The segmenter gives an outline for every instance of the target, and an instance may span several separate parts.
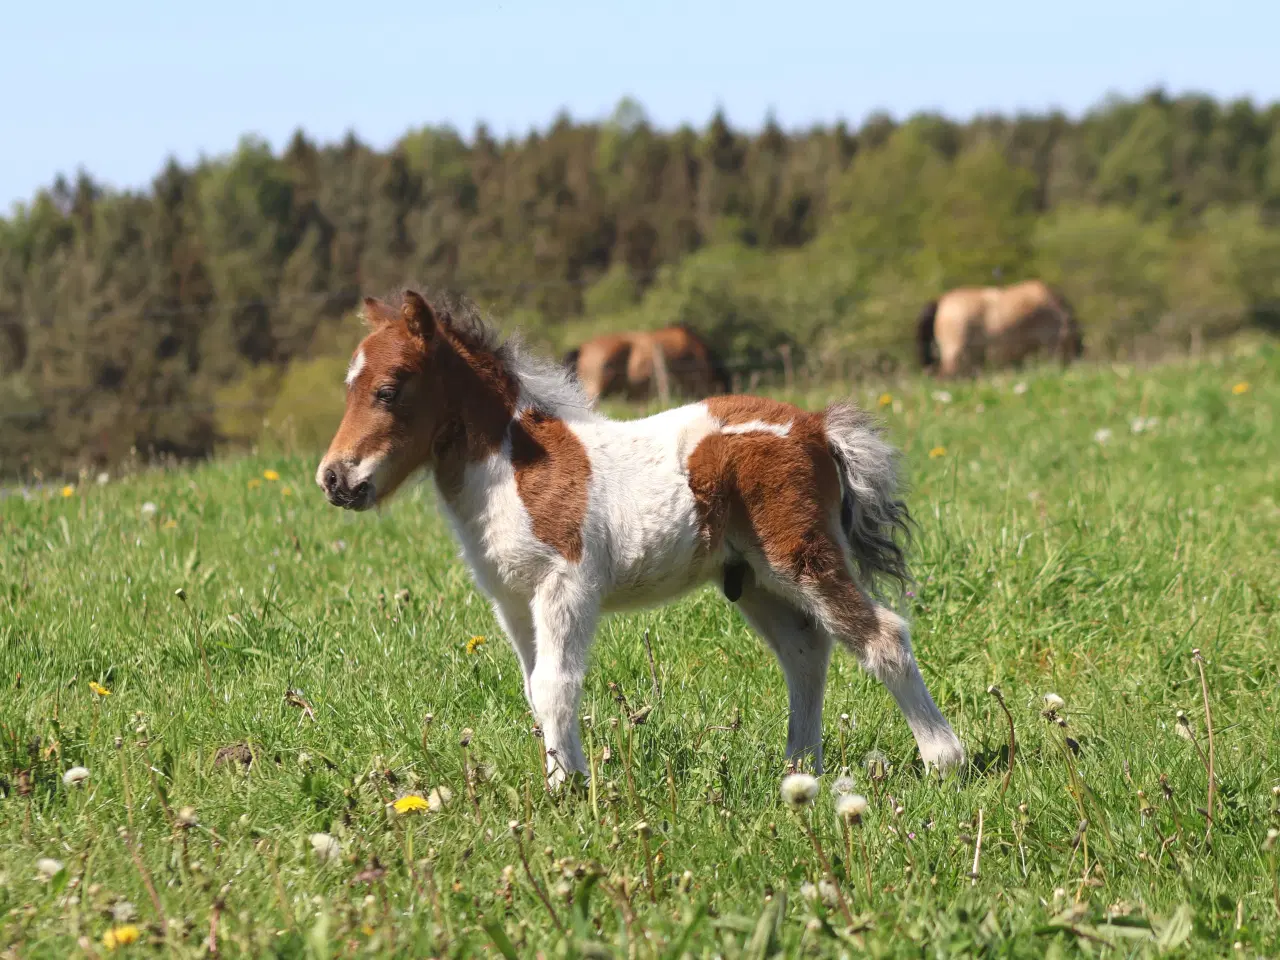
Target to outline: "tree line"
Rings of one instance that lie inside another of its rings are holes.
[[[258,138],[245,138],[232,154],[186,166],[170,160],[146,190],[109,191],[85,174],[55,182],[0,221],[0,475],[114,461],[131,451],[199,457],[226,443],[252,440],[266,412],[313,399],[353,344],[352,310],[363,294],[415,283],[462,291],[551,350],[598,330],[686,322],[705,332],[728,356],[748,362],[784,344],[818,359],[867,350],[906,356],[918,307],[952,285],[1004,282],[1038,274],[1064,290],[1080,315],[1091,354],[1120,355],[1144,338],[1157,343],[1229,334],[1253,325],[1275,330],[1280,309],[1280,107],[1155,92],[1135,100],[1109,100],[1078,119],[1055,113],[978,117],[964,123],[930,114],[786,131],[770,118],[756,131],[737,130],[718,114],[703,129],[656,130],[636,103],[626,100],[602,123],[558,118],[548,129],[500,142],[482,125],[466,137],[447,127],[416,128],[382,152],[349,135],[341,143],[317,144],[299,131],[279,154]]]

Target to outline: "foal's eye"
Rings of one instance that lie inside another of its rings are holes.
[[[394,402],[398,393],[398,388],[393,385],[387,385],[378,389],[375,396],[378,401],[383,404],[390,404]]]

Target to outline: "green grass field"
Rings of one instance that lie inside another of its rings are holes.
[[[708,589],[667,608],[603,623],[584,700],[595,787],[581,794],[547,795],[517,666],[422,484],[377,514],[353,515],[328,507],[311,480],[316,456],[259,456],[170,471],[150,470],[0,507],[0,957],[48,957],[164,948],[175,955],[750,957],[871,953],[890,956],[1104,954],[1277,955],[1280,915],[1269,829],[1280,827],[1280,350],[1264,343],[1205,360],[1144,369],[1099,367],[1035,371],[950,386],[910,380],[856,399],[880,411],[907,457],[918,529],[912,614],[917,652],[934,695],[970,749],[974,765],[941,783],[922,774],[909,732],[885,691],[840,656],[829,676],[823,792],[801,815],[780,803],[787,692],[772,658],[720,594]],[[871,808],[847,837],[835,814],[831,783],[844,764]],[[1193,647],[1202,650],[1217,784],[1209,833],[1206,707]],[[439,808],[396,815],[390,802],[443,787],[451,798]],[[831,892],[805,823],[820,842],[855,922],[824,902]],[[1064,698],[1065,729],[1041,716],[1047,692]],[[999,685],[1016,731],[1016,760],[1009,772],[1009,724],[989,686]],[[657,667],[656,691],[642,637],[648,630]],[[90,771],[78,786],[63,783],[74,765]]]

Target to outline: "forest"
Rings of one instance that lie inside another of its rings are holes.
[[[1145,357],[1252,330],[1280,331],[1280,106],[1153,92],[1134,100],[1108,100],[1078,118],[1054,113],[978,117],[962,122],[931,114],[787,131],[768,118],[757,131],[736,130],[719,114],[703,128],[656,129],[636,102],[624,100],[604,122],[578,122],[566,116],[524,137],[498,140],[482,125],[467,135],[439,126],[411,130],[386,151],[355,138],[319,145],[299,131],[280,152],[249,136],[230,154],[185,166],[171,159],[145,190],[108,190],[86,173],[56,181],[0,220],[0,477],[15,478],[110,464],[126,457],[196,457],[258,440],[261,433],[335,392],[359,327],[352,313],[361,296],[412,284],[466,293],[502,324],[549,350],[561,351],[594,331],[687,323],[705,333],[742,375],[771,366],[783,345],[803,369],[833,378],[909,365],[914,320],[923,304],[950,287],[1042,277],[1066,293],[1083,325],[1089,357]]]

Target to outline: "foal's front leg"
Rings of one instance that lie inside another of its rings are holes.
[[[535,592],[532,607],[537,653],[529,684],[530,700],[543,733],[548,753],[548,773],[554,784],[560,783],[572,772],[589,773],[580,738],[578,713],[589,652],[599,612],[599,599],[572,574],[549,577]]]

